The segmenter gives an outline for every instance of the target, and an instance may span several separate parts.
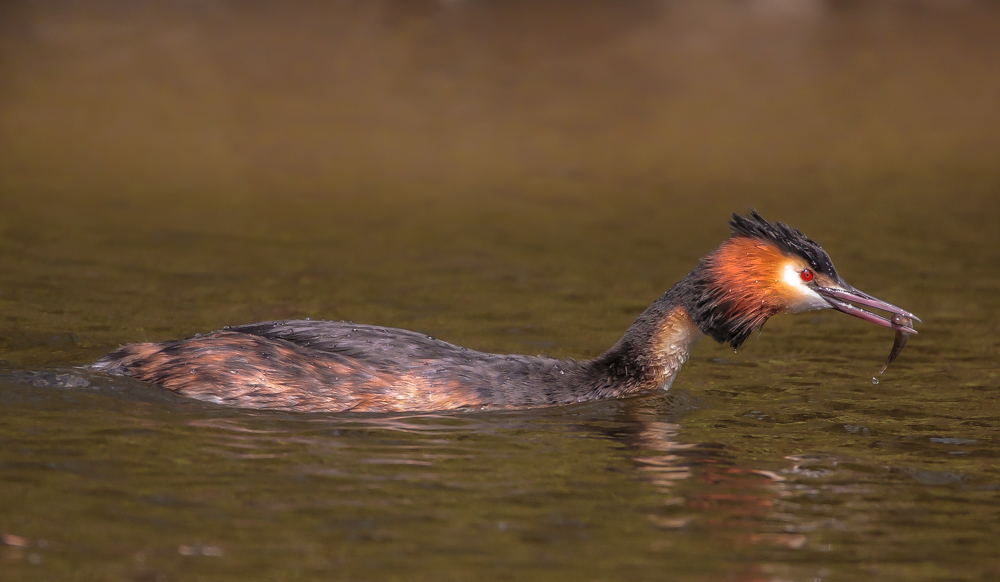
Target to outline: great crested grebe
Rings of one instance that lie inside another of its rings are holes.
[[[100,359],[91,368],[154,383],[186,397],[245,408],[309,412],[324,411],[422,411],[464,408],[495,409],[539,407],[619,397],[668,388],[702,335],[737,348],[772,315],[831,308],[905,334],[916,333],[908,320],[921,320],[905,310],[854,289],[838,275],[828,254],[817,244],[786,224],[768,222],[753,210],[748,216],[732,215],[730,237],[642,313],[614,346],[593,360],[582,361],[486,353],[470,350],[412,331],[343,322],[292,320],[246,324],[178,341],[128,344]],[[891,321],[852,304],[878,309],[894,315]]]

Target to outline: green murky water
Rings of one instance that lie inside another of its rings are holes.
[[[381,2],[289,7],[238,3],[4,3],[0,25],[0,539],[0,578],[14,580],[767,580],[994,580],[1000,577],[1000,93],[1000,13],[990,3],[569,3]],[[639,312],[725,237],[728,213],[750,207],[799,227],[823,245],[851,284],[917,313],[926,322],[876,387],[870,381],[892,346],[891,332],[833,312],[775,318],[738,353],[703,341],[669,394],[525,412],[386,415],[296,415],[234,410],[176,398],[154,387],[74,370],[126,341],[173,339],[238,323],[293,317],[341,319],[414,329],[475,349],[583,358],[609,347]]]

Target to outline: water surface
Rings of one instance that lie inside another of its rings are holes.
[[[993,580],[1000,577],[1000,298],[1000,40],[1000,15],[990,3],[525,3],[473,2],[380,2],[276,8],[264,3],[4,3],[0,69],[0,463],[0,567],[5,579],[118,580]],[[245,322],[298,317],[341,319],[417,330],[479,350],[588,358],[611,346],[636,315],[726,237],[728,214],[749,207],[798,227],[823,245],[851,284],[919,314],[925,322],[877,386],[870,382],[892,346],[892,332],[831,311],[778,317],[738,352],[703,341],[669,393],[545,410],[384,415],[262,413],[187,401],[141,383],[87,373],[77,368],[125,342],[167,340]]]

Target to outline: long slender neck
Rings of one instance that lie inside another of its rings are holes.
[[[690,313],[692,297],[700,276],[698,268],[659,298],[640,315],[617,343],[600,356],[588,363],[591,389],[595,398],[620,396],[669,386],[677,373],[688,358],[693,347],[704,335],[695,323]]]

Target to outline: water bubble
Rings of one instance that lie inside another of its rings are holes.
[[[879,384],[879,380],[877,377],[873,376],[871,379],[871,383],[874,385],[878,385]]]

